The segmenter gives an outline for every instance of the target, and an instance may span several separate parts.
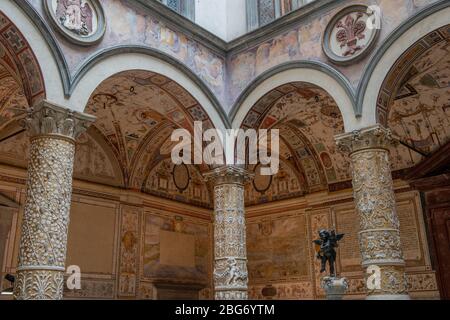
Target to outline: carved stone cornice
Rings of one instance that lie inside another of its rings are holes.
[[[230,166],[223,166],[219,168],[214,169],[204,174],[205,181],[211,181],[214,185],[229,184],[244,184],[249,181],[250,181],[254,178],[254,174],[241,167],[229,165]]]
[[[395,144],[395,141],[390,130],[384,127],[379,124],[377,125],[354,131],[350,133],[341,134],[336,136],[335,139],[338,147],[341,152],[347,153],[351,154],[360,151],[370,149],[383,149],[388,150],[391,145]]]
[[[96,117],[91,115],[73,111],[49,102],[50,101],[43,100],[29,110],[27,116],[24,120],[24,125],[27,129],[32,137],[52,135],[60,136],[70,140],[74,140],[83,132],[95,121]]]

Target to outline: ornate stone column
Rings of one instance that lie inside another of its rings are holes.
[[[214,221],[214,274],[215,296],[216,300],[246,300],[248,297],[248,278],[247,263],[246,240],[246,229],[244,199],[244,183],[253,176],[240,167],[232,166],[224,166],[208,173],[204,176],[209,180],[212,180],[214,184],[214,200],[215,204]]]
[[[353,188],[356,207],[360,220],[359,240],[362,257],[362,265],[366,273],[367,281],[368,299],[409,299],[405,275],[405,264],[400,241],[399,222],[396,210],[395,198],[389,160],[389,146],[393,141],[390,130],[378,125],[335,137],[341,151],[348,152],[352,161],[353,177]]]
[[[96,117],[74,112],[44,101],[28,112],[25,124],[31,137],[30,156],[28,171],[26,203],[24,209],[18,266],[14,292],[15,299],[39,300],[46,299],[62,299],[64,278],[69,216],[72,192],[72,179],[75,148],[75,138],[82,132],[94,121]]]

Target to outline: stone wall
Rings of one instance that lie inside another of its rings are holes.
[[[69,232],[67,265],[78,265],[82,272],[82,289],[78,291],[65,290],[65,297],[71,299],[156,299],[160,297],[190,297],[198,292],[201,299],[212,299],[212,211],[109,187],[75,181]],[[300,198],[247,207],[247,240],[249,283],[249,299],[323,299],[324,294],[320,287],[319,261],[315,257],[315,250],[312,242],[320,228],[334,228],[346,234],[339,247],[337,264],[338,272],[349,279],[350,286],[349,299],[364,298],[364,277],[360,264],[361,260],[357,235],[359,222],[355,212],[351,192],[347,190],[331,194],[317,193]],[[410,189],[404,184],[396,182],[397,207],[410,294],[413,298],[439,298],[435,275],[430,260],[419,193]],[[5,244],[5,273],[15,273],[25,192],[25,171],[2,166],[0,170],[0,193],[22,205],[19,209],[13,210],[12,227]]]
[[[203,299],[211,298],[212,234],[211,214],[209,210],[195,208],[148,196],[125,192],[118,189],[75,181],[72,202],[66,268],[73,265],[79,266],[82,272],[81,290],[70,290],[65,287],[65,299],[155,299],[161,296],[161,291],[170,285],[173,298],[182,297],[187,293]],[[16,273],[21,221],[25,196],[25,174],[23,170],[1,168],[0,173],[0,193],[20,203],[20,208],[13,211],[12,225],[5,244],[4,273]],[[4,288],[8,287],[9,283],[4,283]]]
[[[364,275],[362,271],[358,237],[359,222],[350,193],[344,192],[337,195],[314,195],[305,201],[293,200],[272,204],[269,209],[262,206],[248,208],[248,223],[249,297],[255,299],[324,299],[324,293],[320,286],[320,261],[315,258],[315,249],[312,241],[318,238],[317,232],[323,228],[334,228],[345,235],[339,246],[337,266],[339,274],[348,278],[350,285],[348,299],[362,299],[365,294]],[[408,190],[397,190],[396,196],[401,237],[406,264],[406,268],[411,298],[439,298],[435,275],[431,265],[425,230],[419,192]]]

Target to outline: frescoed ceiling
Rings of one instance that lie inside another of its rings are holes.
[[[28,107],[28,102],[25,96],[20,83],[18,79],[10,72],[6,66],[0,63],[0,130],[6,127],[10,124],[11,119],[23,113]]]
[[[323,89],[304,83],[290,83],[277,88],[263,96],[248,113],[243,123],[242,128],[279,129],[282,142],[280,147],[281,167],[280,173],[270,181],[258,182],[271,186],[266,188],[258,188],[255,184],[247,186],[246,195],[247,204],[253,204],[291,197],[328,189],[332,191],[351,186],[351,173],[349,158],[336,149],[334,136],[344,131],[343,120],[338,107],[330,96]],[[401,60],[397,64],[409,68],[402,72],[406,75],[397,82],[398,90],[392,91],[392,97],[385,98],[392,103],[384,108],[389,110],[386,123],[380,122],[392,129],[393,135],[403,141],[390,149],[391,166],[395,177],[401,177],[402,172],[420,162],[427,155],[437,150],[450,140],[450,37],[440,33],[433,33],[433,39],[427,39],[427,43],[433,43],[417,59]],[[279,181],[287,181],[283,190],[279,185]],[[400,72],[394,68],[394,76]],[[255,172],[257,178],[264,180]],[[388,80],[389,87],[394,85]],[[249,170],[255,170],[253,165]],[[411,55],[405,54],[406,59]]]
[[[158,196],[206,207],[211,207],[210,191],[201,177],[201,172],[209,168],[205,166],[174,166],[170,159],[173,143],[170,139],[173,129],[182,128],[193,131],[193,121],[202,121],[204,129],[213,127],[210,119],[192,96],[175,82],[159,75],[147,72],[134,71],[116,75],[104,82],[94,91],[84,112],[97,116],[97,120],[89,129],[78,138],[74,171],[75,178],[109,185],[130,188]],[[27,100],[18,82],[5,68],[0,66],[0,138],[22,130],[18,123],[28,106]],[[29,140],[26,133],[20,133],[0,143],[0,162],[26,168],[28,161]]]
[[[450,139],[450,38],[446,38],[430,48],[417,58],[413,60],[408,60],[406,75],[400,82],[400,86],[393,98],[389,110],[388,125],[394,135],[412,148],[400,147],[393,158],[393,166],[397,169],[407,168],[417,164],[426,157],[445,145]]]
[[[174,129],[183,128],[193,133],[194,121],[202,121],[204,129],[213,128],[212,123],[205,111],[189,93],[175,82],[161,75],[145,71],[134,70],[118,74],[104,81],[95,91],[91,97],[85,112],[96,116],[97,120],[93,126],[98,133],[102,136],[117,160],[121,169],[123,180],[123,186],[155,195],[208,207],[212,205],[209,200],[209,192],[205,183],[199,178],[202,171],[207,170],[207,166],[180,168],[175,169],[170,158],[174,143],[169,140]],[[181,184],[187,183],[187,188],[180,188],[177,184],[177,180],[182,180]]]
[[[335,148],[334,136],[344,131],[343,120],[338,107],[330,96],[323,90],[313,85],[302,83],[290,83],[277,88],[268,93],[258,101],[248,114],[243,123],[243,128],[274,129],[280,129],[280,154],[282,161],[280,172],[273,179],[272,184],[269,189],[263,192],[257,190],[253,184],[253,190],[247,190],[248,197],[246,203],[251,204],[273,200],[287,198],[318,191],[327,190],[329,185],[347,181],[351,178],[347,158]]]

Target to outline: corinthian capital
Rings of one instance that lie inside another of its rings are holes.
[[[24,122],[24,123],[30,134],[33,137],[41,135],[57,135],[74,140],[83,132],[95,121],[96,117],[86,114],[74,111],[51,103],[45,100],[44,100],[29,110]]]
[[[393,145],[395,141],[393,138],[390,130],[384,127],[379,124],[377,125],[347,133],[336,136],[335,139],[338,147],[341,152],[348,153],[352,153],[363,150],[368,149],[384,149],[388,150],[389,146]]]
[[[248,181],[254,179],[254,174],[249,172],[242,167],[229,165],[230,166],[222,166],[204,174],[204,178],[208,181],[212,181],[216,185],[232,183],[243,184]]]

